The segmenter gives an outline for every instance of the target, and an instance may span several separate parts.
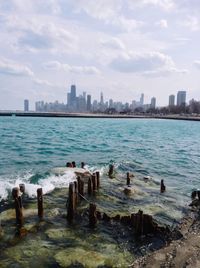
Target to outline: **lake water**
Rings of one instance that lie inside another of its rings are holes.
[[[61,176],[57,176],[51,172],[52,168],[65,166],[66,162],[76,161],[78,167],[82,161],[86,163],[86,168],[92,171],[100,170],[101,176],[101,188],[96,197],[91,200],[97,204],[97,209],[112,216],[118,214],[125,215],[136,212],[140,209],[149,214],[159,221],[170,225],[179,221],[188,207],[192,189],[200,187],[199,175],[200,171],[200,122],[150,119],[106,119],[62,118],[0,117],[0,197],[1,205],[12,200],[11,195],[12,188],[20,183],[25,183],[26,192],[25,219],[25,227],[29,232],[25,239],[16,241],[13,237],[15,232],[14,209],[2,213],[2,219],[4,234],[0,244],[3,249],[1,257],[4,267],[34,267],[38,264],[44,267],[78,267],[80,266],[68,266],[76,261],[84,265],[79,267],[94,267],[98,257],[99,264],[108,265],[99,267],[128,267],[134,257],[136,246],[133,237],[120,225],[115,227],[101,223],[98,224],[97,230],[90,231],[86,223],[78,222],[73,226],[66,226],[66,205],[67,194],[66,190],[69,183],[75,179],[74,173],[68,172]],[[45,198],[45,221],[38,226],[37,219],[36,198],[36,189],[41,185],[45,194],[49,193]],[[126,184],[126,171],[136,176],[130,180],[134,191],[132,195],[126,196],[123,191]],[[115,167],[115,178],[111,179],[107,177],[108,167],[111,162]],[[166,190],[165,194],[160,194],[160,179],[164,179]],[[152,176],[150,180],[145,182],[143,176]],[[81,205],[84,209],[88,204],[83,202]],[[87,259],[85,254],[89,254]]]
[[[48,192],[56,188],[66,187],[72,178],[72,174],[67,174],[62,177],[55,177],[50,171],[53,167],[64,166],[66,162],[75,160],[78,166],[83,161],[87,164],[89,169],[94,170],[99,168],[104,176],[107,171],[110,163],[114,163],[119,178],[128,171],[136,175],[140,180],[146,175],[152,176],[154,182],[157,183],[164,179],[166,186],[170,187],[171,191],[177,200],[177,204],[183,207],[189,199],[192,189],[200,187],[199,177],[200,171],[200,122],[165,120],[143,119],[107,119],[61,118],[36,118],[0,117],[0,199],[7,199],[13,186],[24,181],[28,193],[31,197],[35,195],[35,190],[38,184],[44,188],[44,192]],[[160,201],[152,199],[152,203]]]

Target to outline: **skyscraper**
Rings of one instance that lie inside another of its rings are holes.
[[[87,95],[87,111],[90,112],[91,110],[91,105],[92,107],[91,102],[91,95]]]
[[[103,105],[104,104],[103,93],[101,91],[100,100],[100,104]]]
[[[71,85],[71,102],[77,101],[76,100],[76,86],[75,85]]]
[[[29,110],[29,101],[30,100],[26,99],[24,101],[24,112],[28,112]]]
[[[177,106],[182,106],[180,105],[186,104],[186,91],[178,91],[177,96]]]
[[[144,104],[144,94],[142,92],[140,99],[140,105],[143,106]]]
[[[151,101],[150,107],[153,109],[157,108],[156,107],[156,99],[157,98],[153,97],[152,96]]]
[[[175,105],[175,95],[170,95],[169,98],[169,106],[171,107]]]

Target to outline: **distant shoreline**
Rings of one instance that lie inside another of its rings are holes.
[[[84,113],[70,113],[50,112],[31,112],[11,111],[0,111],[0,116],[11,116],[32,117],[47,117],[68,118],[101,118],[122,119],[164,119],[179,120],[200,121],[200,114],[199,116],[185,115],[138,115],[116,114],[104,114]]]

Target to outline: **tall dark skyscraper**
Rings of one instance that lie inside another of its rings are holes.
[[[92,107],[91,102],[91,95],[87,95],[87,111],[90,112]]]
[[[76,86],[75,85],[71,85],[71,97],[70,95],[71,99],[71,103],[72,102],[76,101]]]
[[[169,105],[170,107],[175,105],[175,95],[170,95],[169,98]]]
[[[100,98],[100,104],[103,105],[104,103],[103,93],[101,91]]]
[[[29,110],[29,101],[30,100],[26,99],[24,101],[24,112],[28,112]]]
[[[177,106],[181,106],[182,104],[186,104],[186,91],[178,91],[177,96]]]

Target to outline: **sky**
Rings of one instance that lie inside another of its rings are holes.
[[[23,99],[29,99],[31,109],[34,109],[35,101],[43,100],[47,102],[57,101],[66,103],[71,84],[76,84],[78,95],[85,91],[92,96],[92,100],[100,98],[100,92],[103,91],[105,101],[111,98],[115,101],[131,102],[139,99],[142,92],[145,96],[145,103],[149,103],[152,96],[156,97],[158,106],[167,105],[170,93],[176,95],[178,90],[187,90],[187,101],[193,98],[200,101],[200,0],[60,0],[0,0],[0,110],[23,109]]]

